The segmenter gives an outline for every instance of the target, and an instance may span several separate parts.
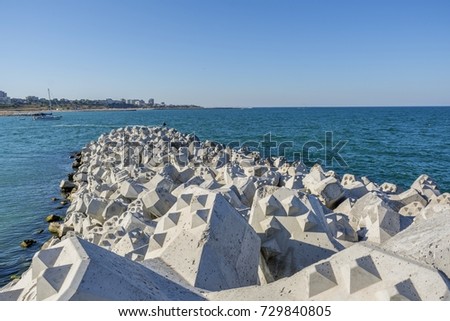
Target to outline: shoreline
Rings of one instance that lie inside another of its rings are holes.
[[[12,110],[4,110],[0,109],[0,117],[24,117],[31,116],[31,114],[40,113],[58,113],[81,112],[103,112],[126,111],[139,111],[150,110],[148,111],[155,110],[193,110],[206,109],[202,107],[196,108],[189,107],[191,108],[180,107],[178,108],[174,107],[172,108],[108,108],[76,109],[50,110],[45,108],[43,109],[37,108],[23,109],[11,111]]]
[[[449,234],[450,193],[440,193],[431,177],[422,174],[407,190],[402,191],[393,183],[377,184],[366,178],[347,174],[340,177],[331,171],[325,172],[318,164],[309,169],[300,163],[288,163],[285,158],[262,159],[258,153],[236,150],[164,127],[141,127],[136,126],[112,130],[85,146],[74,160],[73,167],[75,171],[69,180],[61,182],[60,188],[67,193],[71,202],[63,222],[51,222],[49,226],[59,236],[51,238],[35,256],[29,271],[0,290],[0,300],[44,299],[65,300],[69,292],[77,299],[94,292],[98,299],[117,300],[144,299],[266,300],[334,300],[388,300],[400,297],[433,300],[447,299],[448,288],[438,271],[450,275],[449,258],[438,255],[450,249]],[[56,292],[36,287],[47,282],[51,284],[56,277],[62,285]],[[411,235],[421,234],[421,239],[412,250],[410,246]],[[424,258],[421,253],[432,244],[438,244],[430,255]],[[122,275],[128,275],[120,286],[109,281]],[[71,285],[73,277],[83,280],[77,289]],[[395,287],[408,279],[412,286]],[[155,277],[158,281],[158,292],[150,281]],[[137,146],[153,146],[149,149],[129,149]],[[108,269],[108,265],[120,267],[120,272]],[[168,289],[175,284],[178,297]],[[114,274],[101,277],[106,270]],[[350,279],[339,277],[350,273]],[[142,286],[142,278],[150,282]],[[167,148],[166,141],[171,141],[171,148]],[[433,283],[433,291],[429,290],[429,283]]]

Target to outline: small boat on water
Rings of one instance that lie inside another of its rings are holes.
[[[51,112],[49,113],[41,113],[33,114],[33,120],[59,120],[63,117],[59,115],[59,116],[52,115],[52,113]],[[51,110],[52,108],[51,100],[50,89],[48,89],[49,108]]]

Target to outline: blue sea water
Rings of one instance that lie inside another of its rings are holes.
[[[21,273],[29,266],[32,256],[50,236],[44,219],[49,213],[64,214],[65,209],[55,209],[59,204],[51,201],[52,197],[59,197],[59,183],[71,170],[69,156],[90,141],[115,128],[131,125],[160,125],[164,122],[180,131],[194,133],[202,140],[213,140],[227,144],[231,142],[262,142],[269,132],[271,143],[279,144],[285,142],[293,146],[287,150],[289,155],[302,150],[305,143],[313,141],[315,146],[325,145],[325,132],[333,132],[333,147],[340,141],[347,141],[339,152],[347,166],[335,162],[329,166],[340,174],[349,173],[368,177],[377,183],[392,182],[404,187],[409,186],[421,173],[427,173],[437,181],[442,191],[450,191],[450,172],[448,168],[450,157],[450,108],[427,107],[399,108],[265,108],[242,109],[167,110],[100,112],[80,112],[62,113],[63,117],[60,121],[34,121],[29,118],[11,117],[0,117],[0,286],[8,282],[11,275]],[[22,249],[19,245],[23,239],[35,239],[38,243],[29,249]],[[319,150],[311,156],[320,158],[323,154]]]

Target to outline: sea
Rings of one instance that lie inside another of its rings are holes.
[[[190,110],[154,110],[53,113],[63,116],[61,120],[49,121],[35,121],[28,117],[0,117],[0,287],[9,282],[12,275],[19,275],[29,267],[33,256],[44,242],[50,238],[45,217],[51,213],[64,215],[66,208],[60,208],[59,202],[52,201],[52,197],[59,197],[59,183],[72,171],[70,155],[81,149],[84,145],[115,128],[134,125],[157,126],[164,124],[186,133],[193,133],[203,140],[211,140],[235,147],[244,146],[260,150],[264,156],[284,155],[291,160],[300,160],[310,165],[318,161],[328,170],[334,170],[340,175],[347,173],[364,176],[377,183],[391,182],[407,189],[420,174],[426,173],[437,181],[442,192],[450,191],[450,107],[383,107],[347,108],[280,108],[225,108]],[[38,242],[30,248],[21,248],[20,243],[26,239],[33,239]]]

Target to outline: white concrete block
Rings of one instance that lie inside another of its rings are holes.
[[[284,278],[268,284],[224,291],[207,293],[206,296],[208,300],[240,300],[244,298],[251,301],[299,301],[312,300],[316,301],[339,300],[352,300],[387,301],[408,300],[412,301],[425,300],[450,300],[450,293],[446,282],[435,269],[423,265],[396,255],[383,249],[365,244],[357,244],[327,259],[306,268],[290,277]]]
[[[190,200],[188,205],[181,207],[181,211],[172,211],[166,214],[157,225],[155,233],[151,236],[147,254],[144,259],[159,258],[169,265],[190,284],[203,289],[214,291],[257,284],[258,280],[258,266],[260,242],[258,236],[235,209],[221,195],[212,193],[203,193],[197,187],[194,194],[188,194]]]
[[[163,188],[156,188],[142,194],[139,198],[142,200],[144,212],[147,215],[151,218],[161,217],[175,204],[176,198],[167,190]]]
[[[121,301],[134,300],[204,300],[196,289],[189,289],[171,281],[148,268],[80,239],[74,238],[69,238],[51,248],[38,252],[33,259],[31,267],[31,275],[6,291],[0,291],[0,299],[11,297],[17,300],[78,301],[117,300]]]

